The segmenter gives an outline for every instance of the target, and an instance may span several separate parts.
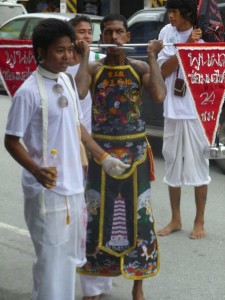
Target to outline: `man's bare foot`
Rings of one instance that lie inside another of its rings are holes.
[[[169,224],[162,229],[157,231],[157,235],[160,236],[166,236],[174,232],[179,231],[181,230],[182,226],[180,222],[172,222],[172,220]]]
[[[97,296],[85,296],[81,299],[84,300],[99,300],[100,299],[100,295],[95,295]]]
[[[202,239],[206,237],[206,234],[204,229],[204,225],[201,223],[196,223],[194,226],[192,233],[191,231],[190,239]]]

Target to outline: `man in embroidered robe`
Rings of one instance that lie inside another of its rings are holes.
[[[93,39],[93,32],[92,27],[91,20],[88,16],[84,15],[77,15],[68,22],[74,27],[75,40],[85,40],[89,44],[91,44]],[[81,285],[86,285],[81,288],[87,290],[87,294],[96,295],[111,289],[112,287],[112,277],[104,277],[92,276],[88,278],[90,280],[81,280]],[[91,127],[92,103],[91,94],[89,90],[85,98],[80,101],[80,104],[83,116],[82,123],[89,133],[91,133]],[[74,49],[73,59],[70,64],[65,73],[70,73],[74,79],[82,59],[82,55],[79,53],[79,49],[76,50]],[[90,51],[89,57],[89,61],[93,61],[105,57],[105,54],[95,53],[97,52]]]
[[[148,64],[144,62],[127,58],[124,50],[116,46],[106,48],[106,57],[96,62],[88,64],[88,58],[89,50],[86,42],[78,42],[79,47],[83,47],[83,59],[76,77],[79,94],[81,98],[85,96],[90,85],[92,93],[92,135],[105,151],[115,157],[120,158],[123,162],[132,165],[122,176],[114,176],[110,178],[104,171],[95,159],[90,159],[86,197],[88,212],[87,243],[87,263],[79,270],[80,274],[103,276],[117,276],[122,274],[125,278],[134,280],[133,291],[133,300],[143,300],[142,279],[157,274],[159,266],[159,255],[150,200],[150,181],[152,166],[152,158],[150,146],[148,153],[145,129],[145,123],[142,117],[142,109],[141,96],[142,88],[145,88],[156,102],[162,102],[166,94],[166,88],[155,57],[162,47],[162,42],[155,40],[150,42],[147,48]],[[102,20],[101,27],[101,42],[108,44],[114,44],[121,46],[129,42],[130,34],[127,30],[127,21],[122,15],[109,15]],[[99,299],[100,295],[90,295],[84,290],[84,300]]]
[[[193,229],[190,236],[191,239],[201,239],[205,237],[204,220],[204,216],[207,194],[207,186],[211,180],[209,174],[209,162],[204,153],[207,144],[194,107],[189,90],[187,89],[185,94],[176,94],[181,90],[181,86],[176,86],[175,81],[185,80],[181,66],[180,68],[176,52],[176,48],[172,46],[165,46],[158,56],[158,62],[161,67],[162,74],[165,78],[168,92],[164,104],[164,118],[165,116],[164,129],[163,154],[165,159],[166,173],[163,181],[168,184],[172,217],[171,221],[162,229],[156,233],[160,236],[165,236],[173,232],[181,230],[182,226],[180,210],[181,188],[182,184],[194,186],[195,194],[196,212]],[[203,42],[201,39],[202,33],[200,29],[195,27],[197,20],[197,0],[167,0],[166,6],[170,23],[161,30],[159,37],[165,43],[190,43]]]
[[[86,225],[86,205],[84,197],[82,162],[85,162],[84,149],[81,142],[85,143],[88,150],[103,166],[107,173],[120,175],[129,166],[107,154],[91,137],[86,130],[80,123],[82,116],[78,98],[68,76],[64,73],[69,65],[73,55],[73,47],[74,35],[73,28],[65,21],[50,18],[40,22],[34,30],[32,39],[34,53],[38,66],[37,70],[24,82],[14,95],[9,113],[5,139],[5,146],[14,159],[24,168],[22,183],[25,201],[24,207],[25,213],[25,218],[35,250],[36,257],[33,267],[33,279],[34,283],[32,296],[32,300],[75,300],[75,267],[85,263]],[[48,163],[51,149],[58,149],[57,170],[52,170]],[[19,140],[23,138],[23,143]]]

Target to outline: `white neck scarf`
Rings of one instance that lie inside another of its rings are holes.
[[[37,68],[37,72],[43,76],[43,77],[47,77],[46,78],[55,80],[59,78],[60,74],[61,73],[53,73],[49,71],[48,71],[45,69],[40,65]]]

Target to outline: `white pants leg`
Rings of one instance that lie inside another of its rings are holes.
[[[73,257],[68,255],[68,245],[63,245],[55,247],[53,250],[51,246],[44,246],[35,242],[35,247],[37,259],[33,266],[33,270],[34,286],[32,296],[32,300],[75,300],[75,279],[76,265]]]
[[[83,293],[84,296],[95,296],[99,295],[112,288],[112,277],[93,276],[84,275],[80,275],[80,280],[81,286]]]
[[[65,197],[46,190],[45,193],[34,198],[25,199],[25,217],[35,249],[36,257],[33,267],[33,275],[34,285],[33,289],[32,300],[75,300],[75,275],[77,265],[81,265],[86,262],[85,255],[86,231],[86,206],[83,194],[76,195]],[[68,210],[70,215],[70,224],[65,223]]]
[[[166,173],[163,181],[170,186],[177,187],[184,185],[191,185],[195,186],[208,185],[211,180],[209,173],[209,161],[205,155],[205,150],[208,146],[201,127],[198,120],[177,120],[165,118],[164,132],[163,149],[162,153],[165,159],[165,163]]]

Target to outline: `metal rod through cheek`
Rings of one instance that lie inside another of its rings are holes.
[[[91,47],[100,48],[108,48],[112,47],[122,49],[128,49],[138,47],[146,47],[150,44],[148,43],[140,43],[138,44],[124,44],[121,46],[116,45],[118,44],[92,44],[88,45]],[[170,43],[164,43],[163,46],[173,46],[176,44]]]

